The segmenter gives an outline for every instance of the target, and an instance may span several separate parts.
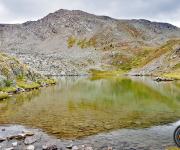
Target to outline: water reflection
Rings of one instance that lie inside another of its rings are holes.
[[[180,96],[179,87],[177,83],[159,84],[157,87],[156,83],[151,80],[146,81],[138,79],[118,78],[99,79],[93,78],[74,78],[71,77],[67,78],[59,78],[59,84],[53,87],[44,88],[39,91],[35,91],[18,95],[6,101],[0,102],[0,123],[13,123],[27,125],[34,127],[38,127],[51,134],[55,135],[60,138],[77,138],[94,134],[99,132],[122,128],[142,128],[157,125],[164,124],[178,120],[180,116],[180,101],[178,101]]]

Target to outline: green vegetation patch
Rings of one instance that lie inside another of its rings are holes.
[[[38,80],[37,83],[41,85],[45,84],[49,85],[56,84],[58,82],[54,79],[45,79],[43,80]]]
[[[149,54],[151,55],[147,55],[149,56],[143,61],[142,65],[146,65],[147,64],[151,61],[157,58],[158,58],[163,54],[164,54],[169,51],[173,49],[173,48],[176,44],[180,44],[180,40],[170,40],[165,43],[167,44],[165,44],[151,53]]]
[[[111,71],[104,71],[92,69],[88,72],[94,77],[110,77],[119,75],[125,73],[124,71],[120,70],[113,71],[115,70]]]
[[[67,42],[68,48],[70,48],[74,46],[76,42],[76,39],[75,38],[71,36],[71,37],[68,38]]]
[[[5,99],[9,97],[7,93],[1,92],[0,93],[0,100],[1,100]]]
[[[71,47],[77,46],[81,48],[82,49],[90,47],[96,47],[96,45],[97,43],[95,38],[86,39],[88,38],[79,39],[72,36],[67,39],[67,44],[68,48],[73,48]]]
[[[180,80],[180,72],[171,72],[173,73],[169,73],[162,75],[167,78]]]
[[[174,147],[171,147],[167,148],[167,150],[180,150],[180,148]]]
[[[180,63],[176,64],[173,68],[174,69],[180,69]]]
[[[15,87],[2,87],[4,88],[0,88],[0,92],[1,91],[9,93],[12,92],[16,92],[17,90],[17,88]]]
[[[133,57],[128,57],[124,55],[120,54],[121,55],[116,55],[114,59],[113,60],[113,65],[118,67],[119,68],[124,71],[128,71],[134,68],[136,68],[140,66],[141,66],[142,63],[148,56],[152,51],[152,48],[146,47],[144,47],[143,50],[142,50]],[[122,63],[119,63],[120,62]]]
[[[17,86],[18,86],[26,90],[29,89],[33,89],[41,87],[40,86],[38,83],[34,82],[28,82],[30,83],[23,81],[17,81]]]

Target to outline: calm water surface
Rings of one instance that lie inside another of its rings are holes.
[[[179,120],[180,116],[180,83],[176,82],[164,83],[156,83],[150,79],[136,78],[132,79],[126,78],[108,78],[104,79],[88,78],[77,78],[69,77],[67,78],[60,78],[57,85],[39,90],[20,94],[6,100],[0,102],[0,124],[20,124],[42,129],[48,133],[56,136],[59,138],[78,138],[101,132],[123,128],[144,128],[156,125],[165,124]]]

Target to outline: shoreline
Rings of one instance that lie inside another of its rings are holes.
[[[43,81],[42,83],[38,83],[34,82],[33,83],[37,84],[37,86],[28,88],[24,87],[5,87],[5,89],[12,88],[12,90],[8,91],[6,91],[0,90],[0,100],[3,100],[8,98],[16,94],[18,94],[24,92],[28,92],[34,90],[36,90],[43,87],[47,87],[49,86],[56,85],[57,81],[53,79],[48,79],[48,81],[46,82]],[[118,76],[118,77],[122,75],[122,76],[133,77],[133,76],[136,77],[151,77],[153,81],[158,82],[166,82],[179,81],[180,79],[172,78],[167,78],[160,76],[152,75],[148,75],[132,74],[128,74],[124,73],[126,74],[120,74],[112,75],[112,74],[109,76]],[[46,77],[100,77],[104,78],[106,76],[98,76],[100,75],[95,76],[91,74],[85,74],[81,75],[49,75]],[[28,85],[27,83],[26,86]]]
[[[180,123],[180,122],[176,122],[171,124],[159,126],[155,126],[150,128],[142,129],[121,129],[105,133],[101,133],[79,139],[69,140],[63,139],[59,139],[54,136],[49,135],[44,132],[40,129],[31,128],[19,125],[0,125],[0,149],[12,148],[12,150],[25,149],[34,147],[35,150],[39,150],[51,148],[65,150],[69,149],[76,150],[110,150],[114,149],[117,150],[121,149],[130,150],[134,149],[143,150],[147,149],[158,150],[162,150],[167,149],[171,147],[175,147],[173,139],[173,133],[175,129]]]
[[[53,79],[49,79],[48,81],[47,79],[47,82],[38,83],[34,82],[33,83],[37,84],[33,87],[25,87],[28,86],[30,86],[30,83],[29,85],[26,83],[27,84],[23,87],[6,87],[5,88],[9,89],[7,88],[11,89],[12,88],[12,90],[6,91],[0,90],[0,101],[4,100],[14,95],[25,92],[29,92],[33,90],[37,90],[44,87],[48,87],[51,86],[56,85],[57,82]]]

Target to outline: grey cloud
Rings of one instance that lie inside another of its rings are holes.
[[[95,14],[102,15],[108,15],[112,17],[121,19],[121,18],[125,19],[125,18],[129,19],[138,18],[148,19],[156,21],[161,21],[165,22],[168,21],[175,24],[180,26],[179,22],[180,18],[180,0],[110,0],[54,0],[0,0],[0,17],[0,22],[18,22],[37,19],[43,17],[49,13],[61,8],[68,9],[78,9],[90,12]],[[2,11],[1,9],[4,8]]]

